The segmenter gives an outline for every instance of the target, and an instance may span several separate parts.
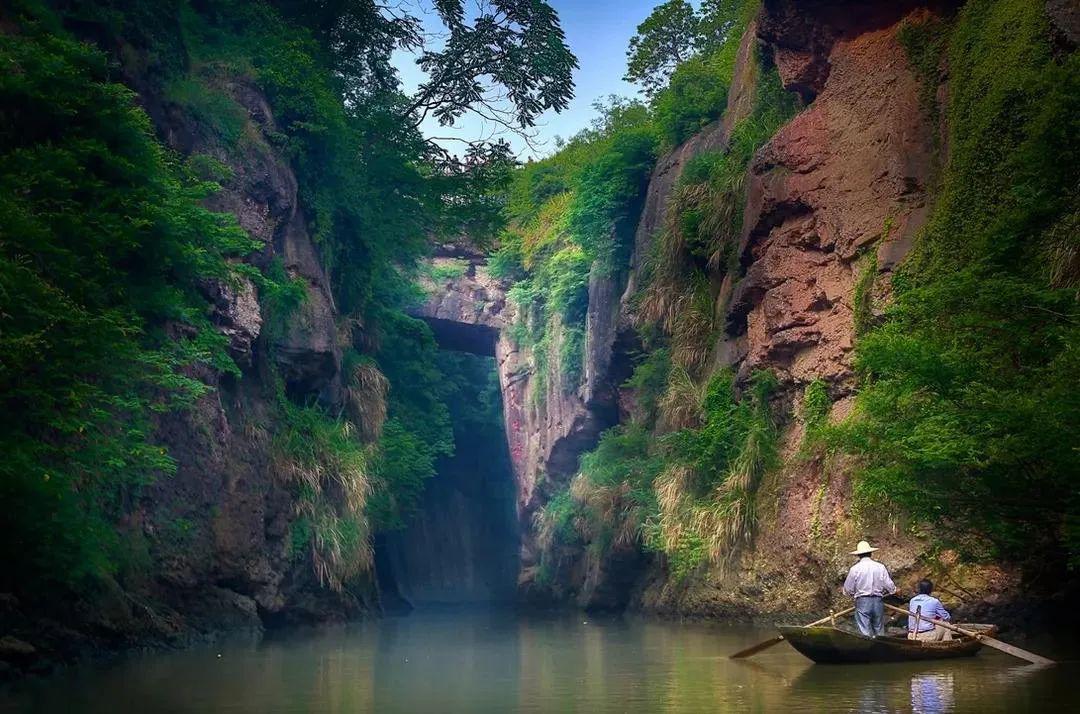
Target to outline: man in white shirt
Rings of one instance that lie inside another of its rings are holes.
[[[851,554],[859,557],[858,562],[850,568],[843,587],[844,592],[855,599],[855,620],[861,634],[868,637],[876,637],[885,633],[884,607],[882,598],[886,595],[894,594],[897,590],[886,567],[870,556],[876,549],[863,539]]]

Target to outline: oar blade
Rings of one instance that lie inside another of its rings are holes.
[[[730,655],[730,659],[738,659],[750,657],[783,641],[785,637],[778,635],[772,638]]]
[[[978,638],[981,643],[1018,658],[1023,659],[1034,664],[1044,665],[1055,664],[1053,660],[1041,656],[987,636],[982,636]]]

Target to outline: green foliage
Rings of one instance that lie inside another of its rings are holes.
[[[694,532],[687,532],[681,534],[671,547],[663,551],[667,557],[669,575],[675,583],[681,582],[696,571],[708,558],[708,550],[705,540]]]
[[[623,387],[633,389],[637,407],[644,418],[644,423],[649,426],[655,424],[661,399],[667,387],[672,366],[669,349],[660,348],[644,356],[637,364],[630,378],[624,383]]]
[[[496,279],[510,281],[522,281],[526,276],[520,234],[508,230],[500,239],[497,250],[489,256],[487,266],[489,274]]]
[[[437,262],[429,265],[429,276],[431,280],[437,283],[443,283],[461,278],[466,275],[469,265],[468,261],[461,259],[450,259]]]
[[[808,430],[819,428],[826,422],[831,410],[831,400],[828,394],[827,385],[822,379],[818,378],[808,384],[805,388],[802,409],[802,418]]]
[[[937,91],[941,82],[942,64],[949,36],[949,27],[946,22],[935,16],[918,23],[906,21],[896,37],[904,48],[909,62],[922,84],[920,92],[920,100],[925,111],[935,119],[938,115],[937,98]]]
[[[307,283],[302,277],[289,278],[281,258],[275,258],[269,264],[265,273],[267,280],[260,287],[260,306],[265,316],[262,330],[270,337],[279,336],[286,327],[288,319],[308,300]]]
[[[759,52],[757,59],[758,74],[754,87],[754,105],[751,114],[733,126],[726,151],[701,153],[680,176],[680,188],[693,194],[693,186],[707,185],[708,189],[699,199],[682,208],[683,232],[691,253],[711,260],[714,265],[726,265],[716,255],[716,237],[721,236],[729,246],[742,227],[743,183],[747,169],[754,155],[798,110],[798,96],[783,89],[778,72]]]
[[[115,572],[122,545],[113,524],[147,481],[176,468],[171,458],[152,438],[151,415],[191,404],[209,389],[185,369],[199,363],[237,374],[223,339],[208,323],[209,303],[199,290],[202,279],[236,280],[240,272],[229,261],[256,248],[231,217],[210,213],[199,204],[216,186],[196,180],[155,141],[149,120],[129,90],[109,80],[107,59],[94,49],[28,22],[22,34],[0,33],[0,105],[0,221],[0,444],[5,455],[0,474],[5,582],[77,584],[85,578]]]
[[[580,473],[556,505],[547,507],[540,518],[541,544],[545,554],[561,545],[588,545],[593,555],[601,555],[614,543],[641,543],[645,548],[665,554],[672,578],[681,579],[692,572],[708,558],[718,562],[729,555],[736,543],[749,539],[754,519],[754,498],[762,476],[777,463],[776,434],[767,399],[778,383],[769,373],[754,374],[748,394],[737,399],[731,372],[721,371],[711,379],[702,398],[702,425],[659,437],[642,424],[632,423],[612,428],[602,435],[595,449],[582,456]]]
[[[551,523],[550,527],[555,536],[562,543],[571,545],[580,540],[574,522],[579,513],[579,507],[567,488],[552,496],[545,505],[543,512],[543,518]]]
[[[625,482],[648,486],[659,471],[662,463],[655,455],[650,455],[651,439],[647,430],[637,424],[611,428],[602,434],[595,449],[583,455],[581,463],[581,473],[593,484],[599,486],[610,486]]]
[[[623,269],[632,244],[634,228],[655,156],[655,138],[643,104],[614,99],[607,105],[596,105],[602,115],[553,157],[527,165],[517,172],[510,189],[509,211],[515,225],[502,235],[500,247],[489,263],[495,277],[517,278],[507,295],[517,308],[517,320],[509,332],[517,344],[531,349],[536,377],[546,383],[548,366],[556,366],[561,388],[571,391],[577,387],[584,367],[584,329],[587,315],[589,277],[594,270],[610,276]],[[542,395],[545,390],[537,387],[533,394]],[[532,201],[542,198],[539,206]]]
[[[559,345],[559,370],[565,385],[569,388],[574,388],[580,383],[584,368],[586,331],[582,327],[574,326],[564,328]]]
[[[671,74],[668,86],[655,95],[653,103],[655,121],[665,146],[672,147],[682,142],[707,123],[721,116],[726,106],[728,93],[732,83],[740,39],[759,5],[759,0],[742,0],[733,3],[713,2],[713,12],[700,27],[705,33],[699,41],[705,51],[681,63]],[[705,28],[721,28],[710,33]]]
[[[559,112],[566,108],[573,95],[572,71],[579,66],[566,45],[558,14],[543,0],[493,0],[480,6],[469,6],[461,0],[441,0],[433,5],[448,31],[437,49],[425,49],[416,63],[428,78],[419,87],[411,105],[423,117],[430,114],[442,125],[452,124],[454,120],[479,105],[486,116],[509,116],[502,120],[504,124],[526,128],[534,125],[539,115],[548,110]]]
[[[376,480],[368,508],[376,531],[403,527],[408,517],[416,508],[426,480],[434,475],[437,457],[453,454],[454,443],[449,406],[455,390],[439,365],[439,351],[429,327],[423,322],[395,311],[389,311],[383,315],[381,326],[381,348],[376,356],[379,366],[389,381],[389,417],[383,431],[375,470]]]
[[[1080,394],[1075,387],[1080,339],[1074,268],[1046,265],[1063,226],[1075,223],[1080,166],[1080,59],[1075,51],[1055,57],[1042,4],[1031,0],[972,0],[960,10],[947,43],[951,89],[948,116],[950,156],[932,214],[912,256],[893,277],[895,302],[887,308],[884,323],[865,334],[857,344],[857,366],[864,380],[855,417],[838,430],[839,443],[862,457],[865,467],[856,488],[864,504],[899,505],[936,528],[935,534],[971,554],[1016,556],[1068,554],[1076,564],[1080,547],[1068,525],[1078,514],[1076,445],[1080,439]]]
[[[435,475],[435,460],[438,452],[428,446],[415,431],[411,430],[397,417],[391,417],[385,424],[379,446],[379,455],[376,465],[377,479],[373,493],[367,504],[367,511],[376,530],[383,531],[404,528],[410,515],[415,512],[427,480]]]
[[[684,0],[670,0],[654,8],[652,12],[636,29],[636,35],[630,39],[627,55],[627,69],[625,81],[641,84],[646,95],[652,96],[667,84],[671,72],[693,54],[698,43],[700,19],[691,5]]]
[[[247,124],[247,112],[221,90],[210,85],[206,79],[191,77],[177,77],[165,87],[165,99],[175,104],[196,122],[200,129],[207,129],[212,132],[227,146],[234,147],[239,143]]]
[[[872,250],[861,257],[857,264],[858,274],[853,290],[852,302],[853,324],[856,336],[862,335],[872,326],[874,318],[873,292],[878,272],[876,253]]]
[[[711,377],[705,391],[703,402],[703,424],[698,428],[684,429],[664,437],[665,448],[678,460],[692,465],[699,477],[697,486],[703,494],[729,476],[733,465],[744,450],[750,434],[758,431],[772,432],[772,424],[767,405],[767,398],[776,385],[775,377],[764,372],[755,375],[750,399],[736,400],[733,373],[723,369]],[[775,452],[762,455],[762,469],[774,465]]]
[[[828,393],[828,386],[824,380],[818,378],[807,384],[804,391],[801,414],[805,429],[802,446],[804,451],[822,442],[824,433],[828,426],[828,421],[832,406],[832,402]]]
[[[707,124],[721,116],[726,105],[731,81],[729,67],[725,66],[726,55],[719,54],[695,57],[679,66],[672,75],[669,85],[654,100],[655,116],[665,147],[673,147],[681,143]]]
[[[568,211],[568,227],[576,242],[609,274],[619,270],[628,258],[641,201],[646,190],[650,171],[654,163],[656,143],[652,127],[639,116],[630,121],[617,124],[608,129],[610,135],[598,139],[602,144],[596,157],[582,167],[575,183],[572,201]]]
[[[298,406],[286,398],[281,381],[277,384],[278,428],[273,440],[273,462],[277,477],[293,488],[296,519],[290,524],[289,552],[292,559],[309,559],[317,578],[323,586],[340,591],[354,578],[370,570],[374,561],[369,538],[371,531],[369,512],[372,491],[377,479],[376,453],[373,445],[364,442],[357,426],[347,419],[332,416],[319,406]]]

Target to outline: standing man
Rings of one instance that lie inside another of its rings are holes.
[[[929,579],[922,579],[917,585],[918,594],[909,601],[909,610],[911,614],[908,619],[909,639],[924,641],[952,641],[952,632],[936,624],[936,620],[949,621],[951,617],[938,598],[932,596],[933,584]]]
[[[858,562],[850,568],[843,587],[844,592],[855,599],[855,619],[860,633],[870,638],[885,634],[884,608],[882,598],[886,595],[894,594],[897,590],[885,566],[870,556],[876,549],[863,539],[851,554],[859,557]]]

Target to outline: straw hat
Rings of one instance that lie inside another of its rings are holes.
[[[855,550],[850,553],[853,555],[862,555],[871,553],[879,549],[874,547],[873,547],[865,540],[860,540]]]

